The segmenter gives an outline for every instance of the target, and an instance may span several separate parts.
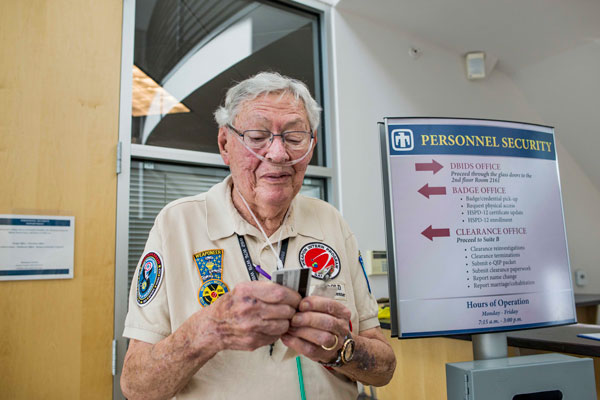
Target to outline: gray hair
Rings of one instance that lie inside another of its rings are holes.
[[[300,99],[303,101],[310,125],[310,129],[314,132],[319,125],[321,108],[313,98],[310,93],[306,85],[301,81],[273,72],[261,72],[241,82],[230,88],[227,92],[224,105],[219,107],[214,114],[215,119],[220,128],[228,124],[233,125],[233,122],[238,113],[240,107],[244,102],[255,99],[258,95],[273,93],[291,93],[296,99]]]

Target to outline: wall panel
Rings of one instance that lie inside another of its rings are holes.
[[[0,385],[3,398],[20,399],[108,398],[112,397],[111,346],[113,326],[116,190],[115,157],[118,134],[118,116],[122,2],[115,0],[93,1],[40,0],[36,1],[4,1],[0,3],[0,183],[0,213],[75,215],[75,279],[30,281],[0,282]]]

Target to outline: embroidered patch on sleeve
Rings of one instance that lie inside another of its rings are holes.
[[[160,256],[155,252],[149,252],[144,257],[140,266],[137,285],[137,302],[139,306],[145,306],[154,298],[161,284],[164,273],[163,264]]]

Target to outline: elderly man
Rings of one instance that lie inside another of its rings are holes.
[[[175,396],[182,399],[351,399],[357,396],[356,381],[374,385],[384,385],[391,379],[395,366],[395,358],[378,325],[376,303],[370,294],[354,236],[337,211],[326,203],[298,195],[316,140],[320,109],[303,83],[274,73],[261,73],[238,84],[228,91],[224,105],[214,114],[219,126],[218,142],[221,155],[232,175],[206,193],[176,201],[166,206],[157,217],[132,284],[124,336],[131,338],[121,379],[122,392],[130,399],[160,399]],[[302,298],[298,292],[271,282],[267,277],[278,269],[311,268],[314,295]]]

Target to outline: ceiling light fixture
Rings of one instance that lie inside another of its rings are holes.
[[[467,73],[467,78],[470,80],[482,79],[486,77],[485,62],[485,52],[478,51],[480,52],[470,52],[465,55],[465,61]]]
[[[136,117],[152,115],[160,115],[191,112],[190,110],[158,84],[138,67],[134,64],[133,69],[132,104],[132,116]]]

